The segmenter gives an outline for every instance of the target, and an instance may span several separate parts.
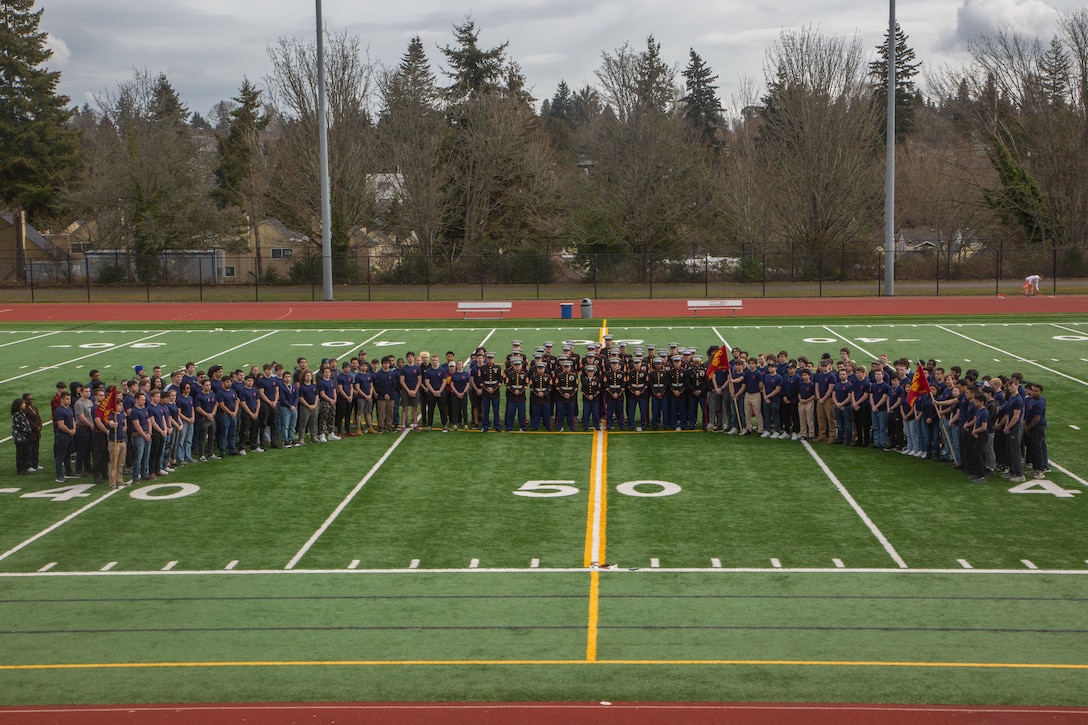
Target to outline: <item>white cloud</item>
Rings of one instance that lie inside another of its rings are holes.
[[[48,66],[60,69],[67,67],[72,56],[72,51],[64,40],[57,36],[50,34],[46,40],[46,46],[53,54]]]
[[[982,35],[992,36],[1002,30],[1011,30],[1024,35],[1044,38],[1054,33],[1059,11],[1043,0],[964,0],[957,12],[957,22],[955,32],[945,38],[947,48],[965,47],[968,42]]]

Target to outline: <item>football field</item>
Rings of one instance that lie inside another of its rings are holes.
[[[446,327],[365,322],[365,327],[239,325],[235,327],[14,326],[0,329],[0,398],[34,392],[43,413],[57,381],[85,380],[93,367],[109,385],[130,376],[135,364],[172,370],[189,361],[231,369],[306,356],[312,363],[366,349],[370,358],[423,350],[465,358],[480,344],[504,357],[515,338],[526,346],[570,342],[580,352],[607,332],[631,345],[735,346],[811,358],[848,346],[859,363],[879,356],[929,358],[996,376],[1017,371],[1046,386],[1050,474],[1017,486],[995,477],[979,485],[942,463],[876,450],[702,432],[388,433],[189,465],[158,481],[115,490],[83,480],[53,482],[50,427],[41,444],[43,472],[17,477],[10,438],[0,448],[0,704],[400,700],[663,700],[1088,705],[1088,444],[1088,317],[1072,315],[1053,320],[958,319],[954,322],[684,320],[671,322],[459,323]]]

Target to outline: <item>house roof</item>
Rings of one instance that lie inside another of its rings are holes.
[[[295,242],[301,243],[310,241],[310,238],[306,235],[288,228],[279,220],[274,218],[266,218],[261,223],[274,229],[286,239]]]
[[[25,224],[25,238],[29,241],[33,243],[42,250],[51,253],[58,251],[57,247],[53,244],[31,225]],[[15,227],[15,218],[13,214],[3,214],[2,217],[10,226]]]

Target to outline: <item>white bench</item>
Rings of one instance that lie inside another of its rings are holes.
[[[706,299],[701,300],[689,300],[687,303],[688,307],[693,313],[693,317],[697,315],[699,310],[710,310],[715,311],[728,309],[732,311],[732,315],[735,317],[738,310],[743,309],[743,300],[724,300],[720,299],[716,300]]]
[[[503,302],[475,301],[473,302],[458,302],[457,310],[462,313],[463,319],[467,319],[467,315],[471,313],[476,313],[480,314],[485,313],[493,315],[497,313],[499,317],[483,317],[475,319],[503,319],[503,314],[512,310],[512,302]]]

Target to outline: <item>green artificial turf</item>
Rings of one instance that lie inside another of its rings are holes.
[[[593,435],[429,433],[375,435],[188,466],[155,484],[193,483],[200,490],[178,499],[141,500],[124,488],[48,533],[44,530],[108,494],[101,484],[65,501],[23,496],[53,489],[50,428],[46,428],[41,461],[50,469],[24,478],[14,475],[11,442],[1,444],[0,493],[0,556],[0,581],[0,666],[114,663],[357,663],[64,669],[0,669],[0,704],[335,700],[722,700],[1087,705],[1082,669],[991,667],[1000,664],[1087,665],[1088,574],[1050,574],[1087,571],[1088,496],[1014,495],[1000,478],[979,486],[942,464],[871,450],[792,442],[704,433],[613,433],[607,437],[603,556],[621,569],[592,574],[583,569],[594,486]],[[514,337],[532,347],[546,339],[595,340],[601,332],[597,320],[564,326],[553,321],[485,323],[291,323],[290,329],[264,323],[82,327],[13,326],[0,342],[0,395],[33,390],[44,410],[56,380],[83,379],[93,366],[118,379],[135,363],[173,367],[191,359],[239,367],[305,355],[313,362],[366,347],[371,356],[425,349],[466,355],[482,342],[503,355]],[[1053,484],[1083,492],[1087,469],[1087,342],[1075,338],[1084,316],[961,319],[936,328],[930,320],[751,320],[725,326],[708,320],[608,322],[617,339],[698,347],[725,343],[758,352],[782,349],[812,357],[847,345],[860,361],[879,353],[930,357],[995,374],[1019,370],[1046,385]],[[897,574],[895,560],[819,465],[821,460],[912,571]],[[541,499],[514,495],[531,480],[576,487],[574,495]],[[632,496],[622,485],[649,479],[679,486],[668,496]],[[600,577],[597,628],[591,628],[592,577]],[[599,662],[585,662],[591,640]]]

